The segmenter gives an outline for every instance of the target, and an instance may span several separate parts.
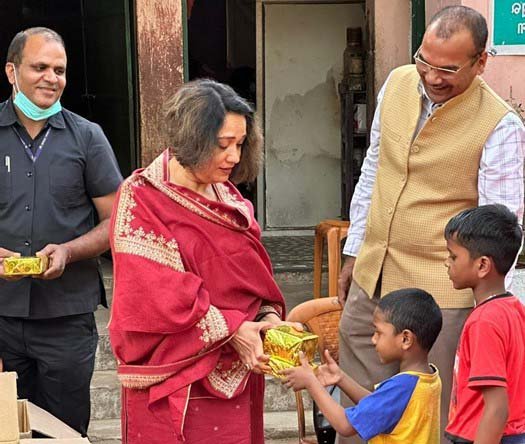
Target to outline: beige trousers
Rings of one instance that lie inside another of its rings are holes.
[[[381,364],[371,340],[374,330],[372,322],[373,313],[379,301],[379,288],[371,299],[358,285],[352,282],[339,326],[340,351],[339,358],[341,368],[363,386],[370,390],[379,382],[390,377],[399,371],[398,364],[385,365]],[[442,381],[441,414],[441,428],[442,436],[447,423],[452,383],[452,375],[456,349],[463,324],[471,309],[442,309],[443,319],[443,328],[429,355],[429,360],[438,367]],[[337,444],[356,444],[365,442],[357,437],[345,438],[338,436]],[[342,396],[341,401],[344,407],[354,405],[346,396]],[[450,443],[443,436],[442,444]]]

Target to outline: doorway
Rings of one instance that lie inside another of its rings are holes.
[[[365,30],[365,10],[363,1],[351,0],[262,0],[257,3],[260,32],[257,41],[261,64],[258,88],[265,131],[265,171],[260,183],[261,204],[259,208],[265,231],[293,231],[310,230],[324,219],[337,219],[341,214],[342,153],[341,142],[342,122],[339,88],[343,78],[343,56],[347,41],[347,29],[352,28]]]
[[[115,153],[123,175],[127,176],[137,167],[138,149],[136,102],[135,47],[132,15],[133,11],[133,0],[18,0],[0,0],[0,11],[2,11],[2,22],[0,28],[0,60],[5,63],[8,45],[16,33],[29,27],[40,26],[48,27],[58,32],[64,39],[68,58],[67,77],[67,85],[61,100],[64,107],[100,125],[108,138]],[[6,100],[11,93],[11,88],[5,77],[0,84],[0,100]]]
[[[256,96],[256,37],[255,0],[187,0],[187,61],[189,80],[201,78],[210,78],[229,85],[257,109]],[[249,199],[257,209],[256,183],[251,184],[238,184],[239,189],[245,198]]]

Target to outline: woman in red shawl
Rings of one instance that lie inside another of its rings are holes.
[[[210,443],[257,444],[264,442],[263,420],[264,370],[268,368],[262,349],[261,332],[274,325],[282,323],[284,300],[272,276],[270,260],[260,241],[260,229],[254,218],[252,205],[241,196],[229,179],[239,182],[252,181],[256,176],[260,160],[261,137],[252,108],[229,87],[210,80],[199,80],[183,85],[167,104],[166,120],[172,148],[164,152],[146,169],[138,170],[121,185],[112,219],[111,245],[113,254],[115,285],[111,319],[109,328],[112,347],[118,362],[118,373],[122,386],[122,436],[124,444]]]

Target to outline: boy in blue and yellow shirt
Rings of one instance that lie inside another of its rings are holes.
[[[438,444],[440,440],[439,421],[441,382],[437,368],[428,362],[428,354],[442,327],[442,317],[440,309],[430,294],[420,289],[402,289],[390,293],[381,299],[374,313],[375,332],[372,341],[382,363],[400,362],[400,373],[378,384],[373,392],[368,391],[340,369],[329,353],[325,351],[326,363],[320,366],[315,375],[305,357],[301,356],[302,366],[282,371],[285,385],[297,391],[303,389],[308,391],[328,421],[340,435],[349,436],[357,434],[371,444]],[[334,400],[322,386],[336,385],[357,405],[345,409]]]

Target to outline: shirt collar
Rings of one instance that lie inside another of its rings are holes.
[[[10,97],[8,100],[0,104],[0,126],[11,126],[16,123],[21,126],[23,126],[19,120],[14,108],[14,105]],[[46,125],[49,125],[57,129],[63,129],[66,127],[62,111],[52,116],[47,120]]]
[[[431,111],[433,112],[444,104],[440,103],[434,103],[427,94],[423,84],[420,79],[418,86],[418,92],[422,98],[424,102],[424,104],[430,107]]]

